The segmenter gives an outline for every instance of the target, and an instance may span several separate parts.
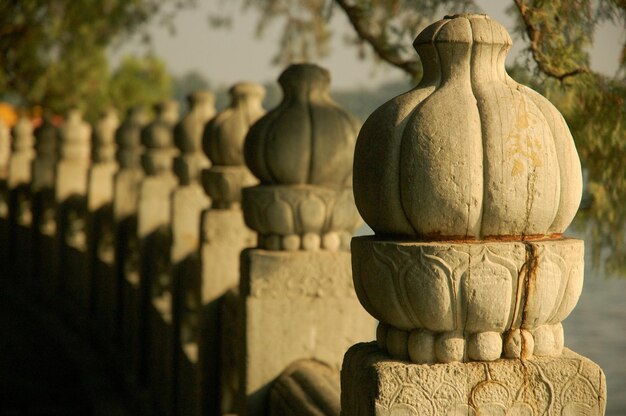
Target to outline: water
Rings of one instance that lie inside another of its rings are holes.
[[[626,416],[626,278],[607,278],[600,272],[590,269],[590,261],[586,258],[585,277],[585,282],[579,302],[571,314],[563,323],[565,334],[565,343],[567,347],[599,364],[606,374],[607,388],[607,416]],[[586,252],[591,251],[586,246]]]

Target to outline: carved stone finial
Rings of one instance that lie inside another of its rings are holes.
[[[5,179],[6,177],[10,156],[11,144],[11,137],[9,129],[4,122],[0,119],[0,180]]]
[[[181,184],[185,185],[198,180],[201,171],[209,166],[209,162],[201,150],[202,135],[206,124],[215,114],[215,99],[213,94],[209,91],[196,91],[188,96],[189,111],[185,116],[176,126],[174,130],[174,143],[181,153],[174,161],[174,169],[178,177]]]
[[[345,249],[352,233],[361,222],[354,206],[351,185],[353,151],[359,124],[355,118],[333,101],[329,94],[330,76],[328,71],[316,65],[301,64],[288,67],[278,79],[285,95],[281,104],[254,124],[247,135],[244,147],[244,153],[247,165],[261,181],[261,186],[245,189],[243,196],[245,222],[260,234],[260,243],[263,248],[291,250]]]
[[[356,238],[352,242],[355,288],[364,307],[381,322],[378,337],[380,345],[394,357],[423,363],[479,360],[490,361],[500,358],[526,358],[535,355],[559,355],[563,349],[563,331],[561,323],[575,305],[582,289],[583,267],[582,241],[559,238],[574,216],[581,196],[581,166],[564,118],[548,100],[507,76],[503,62],[512,42],[504,27],[484,15],[457,15],[440,20],[423,30],[413,43],[424,65],[424,76],[418,87],[389,101],[374,112],[362,127],[356,146],[354,169],[354,192],[357,205],[365,221],[376,231],[376,237]],[[395,235],[403,235],[403,241],[389,240]],[[421,242],[406,242],[407,237]]]
[[[581,198],[582,182],[580,163],[569,131],[561,114],[548,100],[532,90],[515,82],[505,71],[505,58],[511,45],[511,39],[502,25],[484,15],[461,15],[448,17],[431,25],[418,35],[414,44],[424,66],[424,77],[416,88],[391,100],[373,113],[362,129],[355,151],[355,200],[363,219],[379,234],[400,234],[423,238],[453,238],[476,239],[507,236],[546,236],[563,233],[575,215]]]
[[[18,119],[17,123],[13,126],[12,131],[13,139],[11,143],[11,149],[13,154],[25,151],[32,151],[34,143],[33,128],[31,121],[27,117],[23,115]]]
[[[143,150],[143,146],[141,143],[141,130],[145,127],[148,122],[148,115],[143,107],[137,106],[128,110],[125,120],[116,131],[115,136],[117,147],[116,157],[121,169],[131,169],[139,167]]]
[[[141,141],[144,147],[144,153],[142,156],[142,165],[147,175],[158,175],[164,173],[172,172],[173,159],[177,152],[173,140],[173,129],[178,119],[178,103],[172,99],[159,103],[155,106],[156,114],[155,120],[146,126],[141,132]]]
[[[34,134],[36,138],[36,142],[35,146],[38,159],[44,159],[52,161],[56,160],[58,153],[58,148],[60,140],[59,136],[59,132],[56,126],[51,122],[51,116],[48,112],[44,112],[42,124],[35,129]]]
[[[72,160],[89,162],[90,152],[90,141],[92,129],[90,125],[83,120],[81,111],[75,108],[68,111],[65,122],[60,129],[61,142],[60,145],[60,158],[63,160]]]
[[[115,161],[116,144],[115,143],[115,133],[120,124],[118,115],[116,110],[112,108],[108,108],[102,113],[93,130],[92,157],[94,163],[106,163]]]
[[[258,183],[244,164],[243,145],[247,133],[251,125],[264,115],[265,111],[262,106],[262,101],[265,95],[265,89],[260,85],[248,82],[234,84],[229,91],[231,98],[231,102],[228,108],[218,113],[206,126],[203,136],[203,148],[213,165],[211,169],[203,170],[203,185],[207,193],[212,199],[212,208],[227,209],[241,202],[241,188]]]

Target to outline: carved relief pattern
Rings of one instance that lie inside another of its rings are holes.
[[[338,298],[355,298],[355,293],[351,277],[347,269],[328,260],[321,268],[307,263],[298,263],[299,268],[285,266],[268,268],[265,272],[261,269],[257,271],[250,284],[250,293],[252,297],[280,299],[287,298],[292,299],[301,297]]]
[[[237,206],[241,203],[241,194],[242,188],[256,185],[258,181],[245,166],[214,166],[202,172],[202,183],[206,193],[212,198],[212,208],[217,209],[228,209]]]
[[[472,416],[485,415],[526,416],[553,415],[567,416],[572,415],[603,415],[605,398],[598,387],[598,369],[589,361],[578,358],[570,352],[559,359],[547,359],[516,361],[513,367],[498,363],[455,364],[428,366],[428,371],[423,371],[425,366],[398,364],[398,368],[390,371],[379,372],[381,378],[379,385],[382,389],[376,401],[376,415],[413,415],[417,416],[456,415]]]
[[[363,223],[354,204],[351,188],[334,189],[308,185],[294,186],[262,186],[244,189],[243,194],[244,218],[247,225],[261,235],[260,242],[262,248],[281,250],[315,250],[322,248],[329,250],[347,250],[351,234]]]
[[[353,242],[353,265],[355,288],[359,299],[367,311],[382,322],[379,343],[398,359],[411,357],[412,337],[434,345],[431,352],[414,361],[421,362],[426,359],[438,362],[482,360],[490,361],[501,357],[503,351],[507,357],[515,358],[525,353],[524,348],[540,355],[559,355],[563,347],[562,321],[571,311],[575,305],[582,287],[582,242],[574,240],[547,240],[534,242],[445,243],[405,243],[377,241],[371,238],[356,238]],[[526,345],[519,347],[520,328]],[[412,335],[417,329],[420,335]]]

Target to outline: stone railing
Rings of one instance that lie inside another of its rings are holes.
[[[329,71],[312,64],[290,65],[278,78],[284,101],[267,112],[263,109],[264,87],[246,81],[232,86],[229,106],[216,113],[213,94],[203,90],[189,95],[189,111],[179,119],[178,104],[169,100],[156,105],[152,120],[141,107],[132,108],[122,120],[110,109],[91,127],[77,110],[70,111],[60,127],[47,114],[36,130],[25,116],[10,130],[0,124],[0,253],[4,278],[52,308],[83,336],[97,343],[125,390],[136,414],[177,415],[355,415],[602,414],[606,395],[603,374],[597,365],[567,349],[561,322],[576,305],[583,283],[583,242],[561,236],[576,212],[581,191],[580,163],[562,115],[543,97],[510,79],[503,68],[511,41],[504,28],[484,15],[449,16],[423,30],[414,43],[425,69],[419,86],[379,107],[363,125],[331,99]],[[351,238],[363,220],[376,232],[374,236]]]
[[[279,80],[287,98],[302,95],[301,106],[285,113],[283,105],[266,113],[262,106],[265,88],[245,81],[230,88],[231,103],[216,114],[212,92],[199,91],[189,95],[189,110],[179,121],[178,104],[170,100],[156,105],[151,121],[142,107],[131,108],[121,121],[114,109],[106,109],[92,127],[83,120],[80,110],[71,110],[57,127],[48,113],[36,130],[25,116],[10,130],[0,129],[0,156],[1,191],[0,224],[3,253],[3,273],[45,302],[75,330],[101,347],[139,414],[178,415],[216,415],[234,411],[250,414],[269,414],[281,414],[292,394],[290,380],[322,381],[325,391],[307,387],[301,408],[306,409],[319,393],[326,414],[338,414],[340,362],[348,345],[375,337],[375,322],[358,304],[350,274],[349,240],[361,221],[353,201],[351,186],[352,155],[359,123],[329,97],[329,72],[312,64],[288,67]],[[278,148],[267,141],[267,119],[278,117],[280,126],[298,125],[302,128],[280,135]],[[283,164],[292,156],[298,158],[299,168]],[[283,380],[270,395],[270,386],[279,376]],[[309,118],[307,107],[316,109]],[[278,355],[272,348],[281,345]]]

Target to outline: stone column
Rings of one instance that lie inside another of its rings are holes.
[[[289,66],[278,79],[284,94],[283,102],[252,126],[246,138],[244,152],[247,165],[262,184],[243,189],[242,202],[245,222],[259,234],[259,248],[245,250],[241,255],[240,314],[236,328],[230,331],[231,346],[224,360],[225,365],[236,363],[237,379],[228,381],[237,386],[233,402],[239,415],[262,415],[268,412],[268,394],[272,383],[292,363],[302,358],[322,361],[338,372],[345,349],[355,341],[372,339],[375,323],[360,307],[355,295],[350,272],[349,240],[353,232],[361,223],[352,195],[352,159],[359,122],[334,102],[329,95],[330,75],[326,69],[306,64]]]
[[[0,279],[7,276],[9,266],[8,262],[9,242],[9,196],[7,183],[9,162],[11,151],[11,137],[9,129],[0,119]]]
[[[35,155],[33,147],[34,141],[32,124],[26,116],[21,116],[13,128],[13,139],[11,145],[11,157],[9,161],[7,183],[9,195],[9,256],[10,262],[13,266],[10,270],[12,278],[23,283],[29,283],[33,272],[32,268],[33,260],[32,231],[32,199],[30,186],[31,178],[31,165]]]
[[[119,169],[114,178],[113,203],[113,221],[115,240],[115,258],[116,278],[110,282],[111,286],[103,291],[112,296],[109,298],[106,321],[112,323],[114,339],[120,353],[119,360],[124,374],[130,377],[128,381],[133,382],[138,369],[138,337],[139,307],[138,298],[140,277],[139,270],[139,244],[137,234],[137,217],[139,186],[144,175],[141,165],[141,156],[143,149],[141,142],[141,131],[149,120],[143,107],[134,107],[129,110],[124,121],[116,131],[115,136],[117,147],[116,157]]]
[[[166,101],[156,106],[156,119],[142,130],[142,141],[145,151],[141,158],[146,176],[140,183],[139,191],[137,232],[140,251],[140,292],[133,296],[139,296],[139,351],[139,381],[152,392],[155,403],[159,403],[158,395],[162,393],[171,397],[173,364],[173,344],[171,249],[171,195],[177,185],[177,179],[172,170],[173,160],[178,152],[174,146],[173,130],[178,118],[178,103],[174,101]],[[160,389],[162,384],[168,387]],[[165,412],[170,409],[158,409]]]
[[[220,335],[219,312],[221,302],[227,292],[236,288],[239,281],[239,255],[244,248],[255,246],[256,235],[245,226],[240,206],[242,187],[255,184],[256,180],[244,165],[243,154],[243,142],[250,125],[265,113],[262,104],[265,92],[262,86],[251,83],[237,83],[230,89],[231,101],[230,105],[214,117],[204,129],[203,144],[204,151],[214,165],[202,172],[202,182],[205,190],[211,198],[211,209],[204,210],[201,216],[200,241],[201,273],[188,273],[181,279],[177,299],[177,322],[181,323],[176,346],[178,368],[177,385],[177,415],[196,415],[219,414],[220,395],[219,390]]]
[[[89,173],[87,198],[89,249],[89,263],[91,271],[91,294],[90,305],[97,323],[99,337],[107,347],[113,342],[114,322],[111,310],[115,309],[116,302],[115,245],[113,218],[113,208],[114,178],[118,168],[118,164],[115,158],[116,150],[115,133],[119,126],[119,119],[116,111],[111,108],[103,112],[94,127],[92,138],[92,163]]]
[[[346,353],[342,373],[342,411],[343,415],[603,415],[606,396],[604,374],[596,364],[565,348],[562,321],[572,311],[581,292],[583,280],[583,242],[562,235],[577,211],[582,191],[581,171],[573,140],[562,116],[548,100],[507,76],[503,62],[512,42],[505,29],[486,15],[447,16],[420,32],[414,44],[424,66],[424,77],[417,87],[376,109],[362,128],[356,146],[354,166],[354,193],[359,212],[377,235],[352,239],[354,285],[363,307],[378,320],[377,343],[357,344]]]
[[[91,126],[83,120],[81,112],[77,109],[73,109],[68,112],[65,122],[60,129],[61,141],[59,151],[59,159],[56,172],[55,196],[57,207],[57,237],[59,242],[60,282],[62,287],[70,297],[65,304],[72,309],[78,307],[81,314],[89,310],[90,290],[90,277],[88,264],[86,221],[87,222],[86,202],[90,153]]]
[[[185,281],[190,280],[197,281],[200,277],[200,231],[201,213],[208,208],[210,201],[204,192],[199,180],[202,170],[209,166],[209,161],[202,152],[202,136],[206,123],[215,115],[214,96],[210,91],[196,91],[188,96],[189,113],[176,125],[174,132],[174,141],[181,154],[174,159],[174,169],[179,181],[179,186],[172,194],[172,242],[171,259],[172,263],[173,301],[171,305],[174,326],[172,350],[170,356],[173,360],[171,367],[174,371],[164,375],[169,383],[159,385],[162,389],[167,387],[168,391],[159,395],[161,402],[161,410],[167,404],[177,403],[164,409],[169,414],[177,413],[187,415],[193,414],[189,409],[179,413],[178,409],[185,408],[184,404],[179,404],[180,398],[186,398],[189,392],[198,387],[200,382],[190,373],[181,374],[179,368],[181,350],[180,346],[181,320],[180,305],[185,304],[185,297],[191,295],[184,292]]]
[[[32,177],[31,190],[33,194],[34,250],[34,256],[37,260],[34,264],[35,279],[45,297],[49,297],[56,293],[59,287],[58,272],[58,251],[56,235],[57,226],[55,192],[55,184],[56,168],[60,138],[58,129],[52,122],[50,112],[44,112],[43,123],[34,130],[36,155],[32,165]]]

